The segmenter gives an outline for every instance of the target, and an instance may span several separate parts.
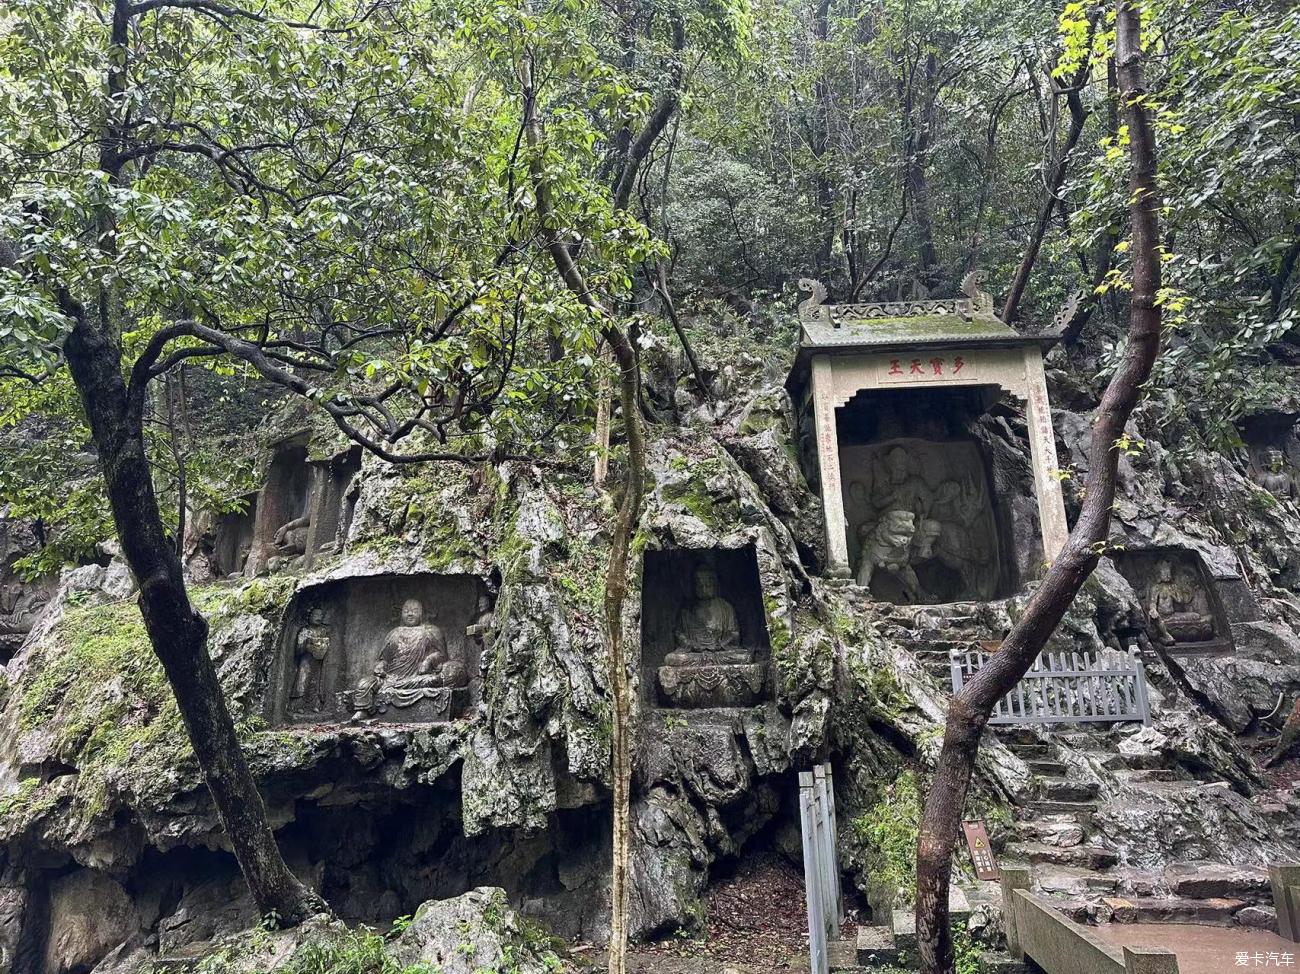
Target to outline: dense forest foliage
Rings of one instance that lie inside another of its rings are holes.
[[[590,321],[540,253],[537,208],[527,168],[540,155],[564,231],[593,291],[610,296],[634,329],[671,335],[665,319],[765,317],[802,275],[824,279],[834,299],[886,299],[953,292],[967,270],[981,268],[1001,302],[1022,272],[1015,316],[1023,328],[1044,327],[1076,292],[1084,296],[1069,327],[1115,345],[1125,304],[1125,135],[1116,101],[1108,12],[1081,4],[924,3],[470,4],[382,3],[237,7],[160,3],[127,4],[129,67],[114,74],[110,9],[93,4],[24,0],[9,7],[3,41],[3,165],[5,421],[35,413],[76,423],[77,406],[57,367],[68,319],[61,303],[111,283],[127,346],[141,348],[170,321],[192,318],[256,344],[304,377],[302,389],[368,438],[394,444],[417,431],[452,449],[514,451],[531,442],[576,462],[587,448],[599,360]],[[1160,408],[1181,433],[1226,446],[1247,404],[1278,393],[1274,363],[1296,360],[1298,13],[1287,4],[1186,2],[1146,4],[1149,87],[1158,108],[1171,349],[1159,372]],[[53,526],[66,551],[84,550],[105,531],[90,492],[55,511],[34,470],[74,483],[87,468],[74,426],[5,463],[6,494]],[[247,357],[190,353],[188,427],[236,437],[248,429],[198,373],[250,370]],[[533,149],[524,143],[520,61],[533,63],[547,141]],[[160,486],[175,509],[176,454],[165,421],[151,426]],[[207,464],[192,461],[188,490],[202,494]],[[357,402],[362,390],[386,393],[381,409]],[[199,459],[210,435],[182,447]]]

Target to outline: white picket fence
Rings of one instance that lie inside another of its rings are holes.
[[[811,969],[811,974],[829,974],[828,942],[839,937],[843,914],[837,846],[834,792],[831,764],[825,763],[808,772],[799,772],[799,791]]]
[[[1017,686],[996,704],[990,724],[1117,722],[1137,721],[1149,725],[1150,713],[1144,668],[1136,653],[1107,650],[1103,652],[1043,652]],[[990,657],[983,650],[950,650],[952,686],[956,694]]]

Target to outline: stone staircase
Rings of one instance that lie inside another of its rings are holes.
[[[1100,783],[1073,772],[1060,753],[1063,746],[1128,782],[1153,782],[1169,787],[1196,787],[1198,782],[1182,781],[1175,770],[1133,764],[1108,744],[1110,739],[1100,732],[1062,732],[1049,739],[1030,730],[999,730],[999,737],[1026,763],[1032,775],[1030,798],[1017,812],[1016,840],[1005,845],[999,861],[1031,865],[1034,889],[1056,900],[1058,908],[1076,921],[1136,923],[1176,922],[1271,927],[1275,921],[1267,872],[1263,869],[1212,863],[1180,863],[1161,872],[1130,868],[1092,825],[1099,804]]]

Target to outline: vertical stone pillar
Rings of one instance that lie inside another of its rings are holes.
[[[1026,346],[1023,351],[1026,382],[1027,420],[1035,487],[1045,556],[1049,561],[1055,559],[1063,548],[1069,532],[1058,473],[1058,462],[1041,352],[1038,347]]]
[[[1178,974],[1179,970],[1176,953],[1167,949],[1156,947],[1137,947],[1123,946],[1123,955],[1126,974]]]
[[[1277,918],[1278,933],[1281,938],[1294,942],[1300,942],[1300,865],[1269,863],[1269,870],[1271,887]]]
[[[847,524],[844,509],[838,446],[833,366],[828,356],[820,355],[812,359],[812,381],[815,425],[822,498],[826,525],[828,562],[826,574],[831,577],[848,578],[852,574],[848,559]]]
[[[1028,866],[1002,866],[1001,871],[1001,880],[1003,911],[1003,922],[1009,955],[1015,960],[1023,961],[1025,956],[1019,933],[1015,897],[1015,891],[1020,890],[1028,891],[1031,886],[1031,874]]]

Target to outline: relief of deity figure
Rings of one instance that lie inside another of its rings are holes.
[[[916,460],[902,445],[889,448],[882,459],[877,456],[864,483],[849,484],[849,498],[865,515],[857,535],[859,547],[856,575],[857,584],[866,588],[882,571],[896,578],[902,587],[904,600],[913,603],[931,601],[945,593],[928,591],[920,578],[933,576],[923,570],[927,563],[937,563],[959,576],[961,590],[973,597],[990,598],[998,576],[991,569],[995,554],[989,526],[986,492],[978,476],[935,452],[940,445],[934,444]]]
[[[46,594],[38,589],[31,589],[14,580],[0,588],[0,651],[10,655],[19,648],[32,628],[47,602]]]
[[[694,598],[680,610],[674,635],[675,651],[668,653],[665,659],[665,666],[691,666],[705,664],[742,664],[752,662],[753,651],[740,648],[740,631],[736,612],[731,603],[718,594],[718,578],[713,568],[699,567],[694,574]]]
[[[309,612],[307,625],[300,630],[295,641],[295,654],[296,668],[289,701],[290,709],[299,712],[321,712],[327,707],[323,674],[324,662],[330,652],[331,636],[326,609],[316,606]]]
[[[1147,613],[1157,639],[1162,645],[1171,646],[1177,643],[1201,642],[1213,639],[1215,635],[1213,617],[1202,609],[1199,593],[1186,579],[1175,579],[1171,562],[1162,559],[1157,565],[1157,579],[1151,586],[1147,596]]]
[[[301,565],[305,555],[311,520],[311,516],[307,514],[292,520],[280,527],[273,537],[271,544],[274,554],[267,559],[267,569],[274,572],[287,567],[297,567]]]
[[[916,518],[912,511],[898,509],[885,512],[874,526],[864,525],[859,532],[861,551],[856,578],[857,585],[868,588],[879,569],[897,576],[908,598],[915,602],[920,596],[920,584],[912,565],[914,543],[917,537]],[[931,543],[923,538],[922,546]]]
[[[1284,456],[1281,450],[1274,447],[1266,451],[1266,468],[1255,478],[1258,484],[1278,498],[1300,500],[1300,491],[1294,478],[1286,469]]]
[[[431,622],[426,623],[423,605],[418,599],[408,599],[402,605],[399,624],[387,632],[375,667],[371,674],[360,681],[351,695],[354,721],[370,716],[390,704],[399,708],[410,707],[430,695],[429,691],[464,688],[468,685],[468,675],[463,663],[449,658],[447,642],[441,628]]]

